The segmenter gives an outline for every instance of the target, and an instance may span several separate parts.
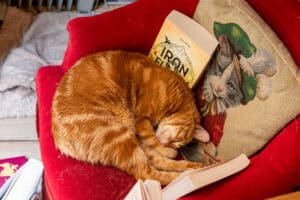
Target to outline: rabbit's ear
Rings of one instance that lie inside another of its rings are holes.
[[[201,128],[200,124],[196,124],[195,126],[194,135],[194,139],[195,139],[202,142],[209,142],[210,140],[210,136],[208,132],[202,127]]]

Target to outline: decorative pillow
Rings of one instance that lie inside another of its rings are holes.
[[[300,42],[299,38],[300,32],[300,19],[299,21],[300,5],[299,0],[288,0],[290,1],[282,0],[275,0],[271,1],[267,0],[261,1],[263,0],[246,0],[249,4],[264,20],[267,24],[271,26],[274,31],[287,47],[289,50],[299,68],[300,64]]]
[[[98,51],[119,49],[137,51],[147,55],[165,18],[171,10],[175,9],[191,17],[193,16],[196,7],[199,1],[197,0],[163,0],[163,4],[161,0],[140,0],[121,8],[95,16],[89,17],[78,18],[70,21],[67,27],[70,34],[68,46],[65,55],[62,67],[64,71],[68,70],[77,60],[84,56]],[[95,27],[91,33],[89,27]],[[135,11],[131,13],[133,9]]]
[[[300,72],[289,53],[285,47],[268,26],[251,8],[244,0],[228,0],[224,1],[214,0],[201,0],[193,18],[209,30],[219,41],[219,46],[207,69],[203,80],[196,89],[197,103],[204,119],[204,126],[211,134],[213,142],[218,146],[219,155],[226,160],[243,152],[249,156],[253,154],[263,147],[275,134],[300,113]]]
[[[24,33],[26,32],[30,25],[33,19],[32,15],[14,7],[8,7],[4,18],[4,21],[0,29],[0,65],[4,60],[5,58],[8,54],[10,50],[11,49],[19,45],[20,44]]]

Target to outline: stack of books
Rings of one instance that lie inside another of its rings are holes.
[[[32,158],[28,159],[28,158],[24,156],[19,156],[21,157],[17,157],[2,159],[0,161],[0,199],[5,200],[19,200],[28,199],[33,200],[42,199],[42,191],[41,193],[42,186],[42,182],[43,166],[41,161]]]

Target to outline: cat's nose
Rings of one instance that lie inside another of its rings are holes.
[[[161,144],[165,146],[169,146],[170,144],[170,138],[165,136],[161,136],[163,137],[159,137],[158,139]]]

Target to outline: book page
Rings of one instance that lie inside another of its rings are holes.
[[[132,187],[130,191],[127,195],[124,200],[146,200],[145,195],[144,188],[142,180],[138,180],[134,186]]]
[[[197,173],[193,173],[189,175],[191,182],[197,187],[199,187],[207,185],[217,181],[234,174],[240,171],[249,165],[250,161],[249,160],[245,154],[241,154],[241,155],[237,157],[219,164],[215,165],[208,169],[199,173],[200,175],[201,173],[201,178]],[[206,171],[211,173],[205,173]]]
[[[161,185],[159,181],[155,180],[146,180],[144,183],[145,188],[146,192],[144,193],[147,193],[150,200],[162,200],[162,194]]]
[[[203,168],[188,170],[184,172],[177,178],[169,184],[163,189],[163,200],[171,199],[175,199],[185,195],[195,190],[203,187],[217,181],[234,174],[240,171],[249,165],[250,161],[245,154],[241,154],[241,155],[233,159],[220,163],[207,167]]]

